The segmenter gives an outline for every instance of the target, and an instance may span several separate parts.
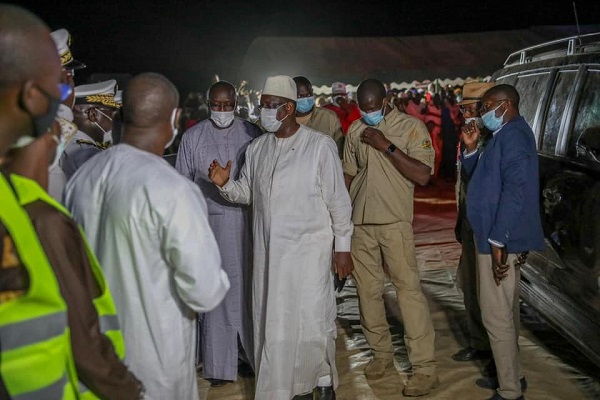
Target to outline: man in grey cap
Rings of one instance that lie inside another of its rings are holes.
[[[257,380],[255,398],[260,399],[312,399],[315,386],[320,400],[334,399],[338,380],[335,364],[336,310],[332,266],[332,249],[335,241],[335,269],[340,278],[346,277],[353,269],[350,247],[353,226],[350,219],[351,207],[349,195],[345,189],[342,170],[337,148],[332,138],[296,122],[295,116],[297,93],[296,84],[291,77],[282,75],[267,78],[260,101],[262,126],[269,132],[252,141],[246,152],[246,161],[237,180],[229,180],[233,161],[228,161],[224,168],[216,159],[209,168],[210,179],[218,186],[224,198],[232,202],[246,204],[252,203],[254,236],[253,307],[255,358]]]

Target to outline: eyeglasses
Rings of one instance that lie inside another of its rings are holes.
[[[480,108],[480,103],[475,103],[473,104],[472,104],[464,106],[460,106],[460,112],[463,114],[477,114]]]
[[[507,99],[500,99],[502,100],[497,100],[489,102],[483,104],[479,110],[480,114],[482,115],[489,111],[492,107],[494,104],[511,101]]]

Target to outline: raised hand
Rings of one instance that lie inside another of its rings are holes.
[[[461,136],[464,143],[468,152],[471,152],[476,149],[481,134],[480,130],[475,121],[471,121],[468,125],[463,126],[461,132]]]
[[[230,177],[232,162],[228,161],[224,169],[217,160],[213,160],[209,168],[209,179],[214,183],[220,187],[223,187],[228,181]]]

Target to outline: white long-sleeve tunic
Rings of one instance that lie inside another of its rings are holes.
[[[103,268],[113,295],[126,345],[126,363],[146,387],[146,398],[153,400],[175,399],[194,400],[198,398],[194,360],[195,313],[213,310],[223,299],[229,287],[228,277],[222,269],[218,247],[207,220],[206,202],[198,187],[182,176],[164,160],[157,156],[125,144],[120,144],[98,154],[86,162],[68,182],[65,193],[65,201],[73,216],[82,226]]]
[[[295,395],[309,392],[316,386],[319,377],[330,375],[337,386],[337,373],[335,367],[336,308],[331,263],[334,238],[336,251],[349,251],[353,226],[351,222],[351,202],[346,188],[336,145],[330,137],[302,125],[292,137],[280,139],[270,132],[254,140],[246,151],[246,162],[237,181],[230,180],[222,189],[223,196],[233,202],[252,204],[254,244],[253,307],[255,358],[257,376],[256,399],[267,400],[289,400]]]

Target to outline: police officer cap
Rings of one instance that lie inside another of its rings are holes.
[[[59,29],[51,33],[51,36],[54,41],[58,51],[60,57],[61,63],[65,68],[74,70],[86,68],[85,64],[79,61],[74,59],[72,53],[70,49],[71,40],[71,36],[69,32],[65,29]]]
[[[122,106],[114,100],[117,90],[117,81],[114,79],[109,80],[96,83],[77,86],[75,88],[75,104],[98,104],[113,108],[119,108]]]

